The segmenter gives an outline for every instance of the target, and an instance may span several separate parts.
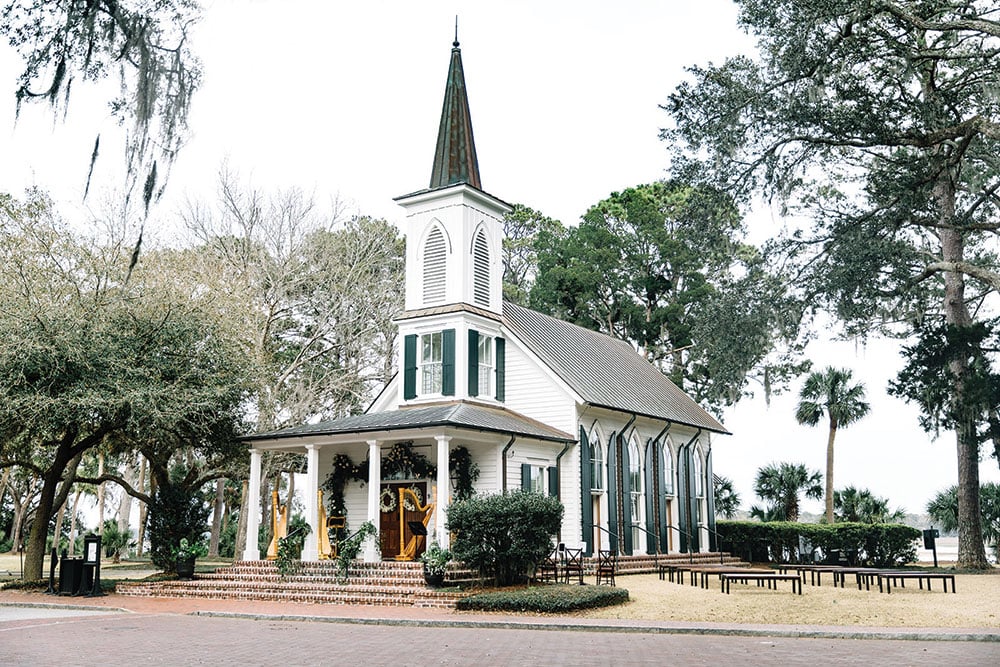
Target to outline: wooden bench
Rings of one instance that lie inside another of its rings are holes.
[[[803,583],[805,583],[805,573],[808,572],[810,576],[810,584],[814,586],[821,586],[823,573],[832,573],[833,581],[834,586],[844,586],[844,572],[849,569],[835,565],[809,565],[787,564],[781,564],[777,567],[782,574],[786,574],[790,571],[793,571],[800,575]]]
[[[951,582],[952,593],[956,593],[955,586],[955,575],[946,573],[912,572],[896,572],[878,573],[878,580],[880,593],[883,589],[883,580],[885,585],[885,592],[890,595],[892,585],[898,583],[898,587],[905,587],[905,580],[910,579],[917,579],[921,590],[924,588],[923,583],[926,579],[928,591],[932,590],[932,579],[938,579],[943,581],[944,592],[948,593],[948,582]]]
[[[727,574],[735,575],[743,573],[772,574],[774,570],[758,568],[754,569],[746,565],[741,566],[737,565],[701,565],[687,568],[691,575],[691,586],[700,585],[700,588],[709,589],[709,576]]]
[[[720,573],[721,587],[722,592],[729,594],[732,580],[747,584],[751,581],[756,581],[759,587],[763,587],[765,583],[769,589],[775,590],[777,581],[791,581],[793,594],[802,594],[802,579],[798,573],[794,574],[769,572],[726,572]]]

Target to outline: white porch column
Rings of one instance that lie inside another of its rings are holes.
[[[261,471],[261,451],[257,449],[250,449],[250,477],[247,501],[247,505],[242,510],[247,512],[246,531],[246,544],[242,560],[260,560],[258,537],[260,518],[260,493]]]
[[[376,440],[368,440],[369,452],[369,470],[368,489],[367,518],[378,530],[380,526],[380,518],[379,501],[381,477],[380,464],[380,443]],[[379,536],[367,539],[364,548],[364,561],[369,562],[378,562],[381,558],[379,546]]]
[[[311,530],[305,538],[302,555],[302,560],[318,560],[318,539],[320,532],[324,527],[320,527],[318,513],[319,509],[317,496],[318,486],[319,448],[315,445],[306,445],[307,462],[306,481],[303,503],[307,520]]]
[[[450,545],[449,535],[445,527],[447,519],[447,507],[450,477],[449,470],[450,436],[439,435],[435,437],[437,442],[437,483],[435,517],[435,534],[438,544],[443,548],[447,549]]]

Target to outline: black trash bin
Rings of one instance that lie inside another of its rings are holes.
[[[79,591],[82,583],[83,573],[83,557],[71,557],[63,556],[60,560],[59,584],[58,593],[61,595],[74,595]]]

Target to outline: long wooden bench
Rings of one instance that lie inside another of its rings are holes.
[[[787,564],[781,564],[777,567],[782,574],[786,574],[790,571],[796,572],[805,584],[805,573],[808,572],[810,576],[810,584],[814,586],[822,586],[822,573],[832,573],[834,586],[840,585],[843,588],[843,573],[847,568],[835,565],[809,565]]]
[[[793,594],[802,594],[802,580],[799,574],[778,573],[774,572],[744,571],[746,572],[726,572],[720,573],[721,587],[722,592],[729,594],[732,581],[747,584],[751,581],[756,581],[759,587],[763,587],[765,583],[769,589],[776,590],[778,581],[791,581]]]
[[[769,569],[751,568],[747,565],[739,566],[709,565],[701,566],[690,566],[686,569],[691,573],[691,586],[700,585],[701,588],[709,589],[709,578],[713,575],[748,573],[769,574],[775,572]]]
[[[885,587],[885,592],[890,595],[892,586],[898,583],[898,587],[905,587],[905,580],[910,579],[917,579],[921,590],[924,588],[923,583],[926,579],[928,592],[932,590],[932,579],[938,579],[943,581],[944,592],[948,593],[948,582],[951,581],[952,593],[956,593],[955,586],[955,575],[947,573],[911,572],[897,572],[878,573],[879,589],[882,593],[884,581]]]

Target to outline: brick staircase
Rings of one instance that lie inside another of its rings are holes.
[[[117,593],[131,596],[258,600],[334,604],[354,604],[454,608],[457,601],[466,595],[455,587],[475,581],[475,573],[454,564],[448,570],[445,583],[448,590],[432,589],[424,583],[421,563],[388,561],[375,563],[356,562],[350,566],[347,581],[341,581],[333,561],[306,561],[296,575],[282,577],[272,561],[240,561],[211,573],[199,573],[194,580],[119,582]],[[618,562],[618,575],[656,573],[658,563],[739,563],[738,558],[718,553],[701,553],[693,556],[685,554],[621,556]],[[583,559],[586,576],[593,576],[597,563],[596,558]]]
[[[117,587],[117,593],[130,596],[257,600],[338,604],[356,604],[453,608],[457,600],[466,595],[459,591],[432,589],[424,584],[422,564],[410,562],[355,563],[351,565],[346,581],[341,581],[333,561],[304,562],[296,575],[282,577],[274,563],[269,561],[241,561],[227,567],[219,568],[213,573],[199,573],[193,581],[176,580],[153,582],[120,582]],[[451,568],[446,577],[446,586],[471,576],[470,572]]]

